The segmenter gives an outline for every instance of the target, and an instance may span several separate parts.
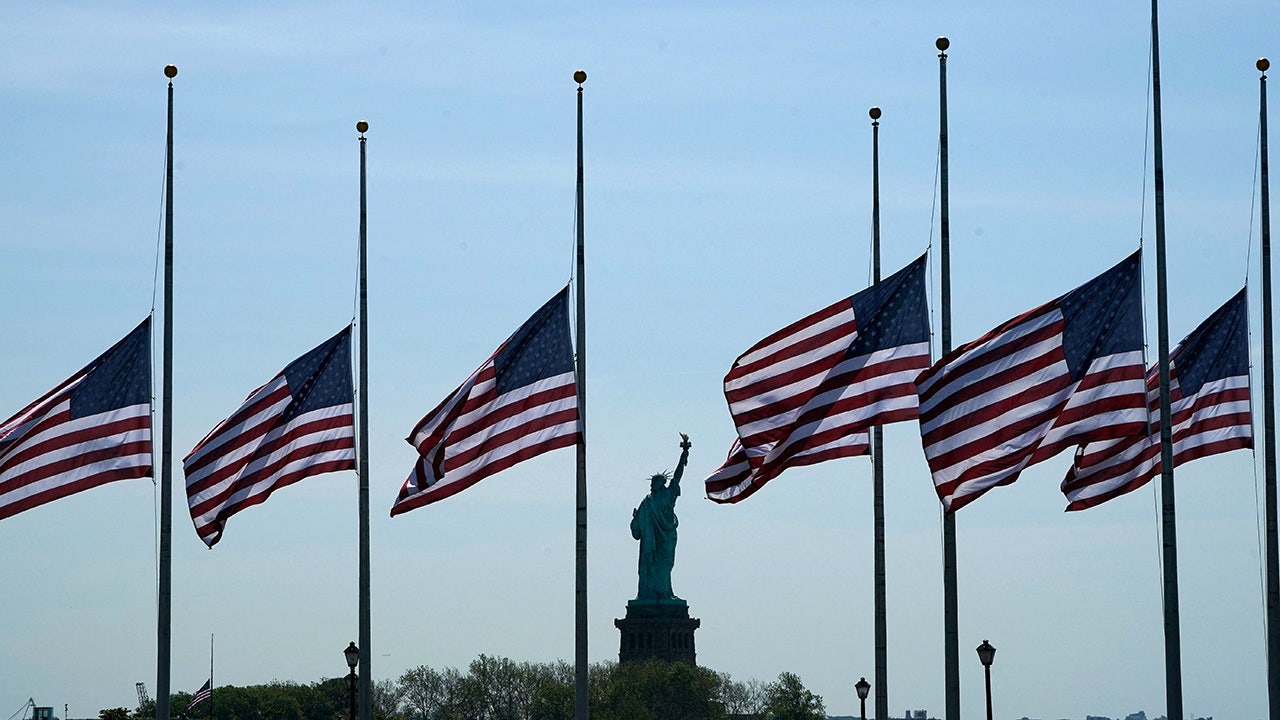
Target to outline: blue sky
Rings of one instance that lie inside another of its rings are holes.
[[[0,303],[8,309],[0,365],[0,416],[13,413],[121,338],[151,309],[163,180],[165,64],[176,63],[175,460],[285,364],[339,330],[354,314],[358,149],[354,121],[368,119],[374,677],[390,678],[415,665],[463,666],[481,652],[526,660],[573,658],[573,457],[565,450],[522,464],[442,503],[390,520],[387,511],[414,457],[403,436],[571,275],[573,234],[575,68],[586,68],[590,659],[617,658],[616,618],[634,594],[636,546],[625,527],[653,472],[675,466],[679,430],[692,436],[674,586],[700,619],[699,662],[744,680],[794,671],[839,714],[857,711],[853,682],[874,672],[870,463],[863,457],[792,470],[739,507],[703,501],[699,480],[721,463],[733,434],[719,383],[734,357],[766,334],[868,284],[870,249],[870,105],[881,106],[882,218],[886,273],[912,260],[936,240],[937,35],[948,35],[954,339],[958,344],[1089,279],[1153,237],[1147,131],[1149,20],[1147,3],[857,2],[530,3],[10,3],[0,24],[0,249]],[[1151,489],[1069,516],[1057,487],[1070,459],[1062,455],[958,513],[963,711],[982,711],[981,667],[971,649],[987,638],[999,649],[993,676],[999,714],[1050,718],[1164,709],[1157,498]],[[146,480],[115,484],[0,521],[6,583],[0,586],[0,711],[31,698],[82,717],[134,701],[133,682],[155,683],[155,488]],[[205,550],[175,496],[173,688],[194,690],[205,680],[209,633],[217,635],[219,685],[338,676],[356,628],[356,490],[353,472],[312,478],[233,518],[216,550]],[[1257,273],[1257,56],[1280,56],[1273,5],[1243,0],[1217,3],[1165,2],[1161,16],[1171,335],[1180,338]],[[1177,474],[1185,709],[1244,719],[1266,712],[1265,663],[1254,457],[1243,451],[1191,463]],[[890,709],[943,709],[940,517],[914,423],[887,429]],[[1147,272],[1149,340],[1154,358],[1154,274]]]

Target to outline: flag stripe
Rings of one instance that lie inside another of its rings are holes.
[[[784,413],[805,409],[803,414],[795,416],[796,421],[802,423],[816,414],[821,414],[824,403],[831,403],[832,410],[836,412],[853,407],[869,407],[882,398],[909,397],[913,406],[915,393],[914,376],[918,374],[921,361],[927,362],[929,353],[928,343],[924,343],[906,353],[881,352],[855,361],[847,361],[834,368],[806,404],[804,394],[791,394],[769,405],[742,412],[738,415],[740,432],[744,434],[747,443],[756,444],[775,439],[785,433],[785,429],[777,426],[775,419]]]
[[[228,466],[215,476],[208,476],[202,481],[188,483],[189,504],[194,508],[206,506],[210,502],[227,496],[246,484],[273,484],[273,479],[279,475],[291,464],[304,459],[313,453],[318,454],[340,449],[352,450],[354,446],[354,432],[350,420],[351,406],[347,405],[308,414],[313,420],[307,419],[271,433],[277,437],[264,444],[263,451],[243,458],[242,462]],[[354,454],[349,458],[354,468]],[[324,414],[330,417],[315,417]]]
[[[214,461],[187,476],[188,496],[202,493],[209,488],[235,481],[240,476],[267,474],[280,457],[296,449],[341,437],[352,438],[354,434],[351,417],[353,410],[352,403],[347,403],[298,416],[294,421],[285,426],[270,425],[274,418],[262,424],[266,432],[254,433],[258,440],[256,444],[225,443],[224,447],[236,447],[235,451],[227,454],[225,461],[215,456]]]
[[[224,464],[235,460],[239,454],[252,449],[252,442],[271,430],[270,420],[281,412],[291,400],[286,380],[281,375],[264,387],[254,391],[244,405],[216,429],[218,433],[207,436],[187,458],[183,465],[189,478],[203,472],[212,463]]]
[[[924,433],[935,434],[951,420],[943,417],[944,410],[952,417],[959,415],[969,418],[968,426],[997,416],[1008,407],[1002,400],[1016,393],[1035,393],[1018,399],[1026,403],[1041,398],[1053,392],[1042,387],[1045,380],[1066,375],[1065,357],[1061,350],[1061,318],[1051,324],[1026,335],[1027,343],[1007,344],[993,352],[977,356],[981,363],[970,362],[956,365],[952,371],[954,378],[948,385],[930,387],[930,391],[921,391],[921,428]],[[1013,354],[1002,352],[1011,348],[1020,351]],[[980,417],[974,414],[980,410],[986,410]],[[1022,328],[1014,328],[1011,332],[1020,332]]]
[[[707,498],[720,503],[736,503],[748,497],[760,488],[762,484],[754,482],[751,473],[751,468],[739,440],[735,439],[724,464],[705,480]]]
[[[134,455],[150,451],[150,405],[139,405],[72,420],[66,407],[68,403],[63,403],[48,416],[48,422],[39,423],[43,431],[20,449],[5,457],[0,476],[0,495],[29,484],[55,478],[60,474],[73,471],[81,460],[85,463],[96,462],[118,450],[123,455]]]
[[[557,432],[563,428],[556,428],[556,432],[548,433],[549,439],[544,442],[529,444],[509,455],[485,466],[462,479],[432,484],[429,493],[423,492],[397,502],[393,508],[392,515],[401,514],[410,510],[445,499],[469,488],[481,480],[533,457],[554,450],[574,445],[578,438],[573,434]],[[411,476],[416,486],[421,487],[429,481],[429,474],[421,469],[424,461],[421,457]]]
[[[1137,438],[1123,438],[1081,446],[1061,489],[1068,499],[1068,511],[1088,508],[1142,487],[1161,472],[1159,437],[1158,368],[1152,366],[1147,385],[1153,389],[1154,402],[1148,406],[1149,433]],[[1178,399],[1171,403],[1173,452],[1174,466],[1214,454],[1252,447],[1252,418],[1249,399],[1249,378],[1244,375],[1206,382],[1196,396]],[[1175,363],[1170,373],[1177,372]]]
[[[918,392],[921,398],[936,403],[946,399],[951,392],[961,391],[968,387],[967,381],[958,384],[954,381],[943,384],[942,377],[956,378],[963,373],[974,373],[976,378],[985,380],[996,374],[984,368],[1013,356],[1034,357],[1047,351],[1029,352],[1034,345],[1052,338],[1060,328],[1062,316],[1055,306],[1042,306],[1010,320],[974,341],[956,348],[922,373],[917,381]]]

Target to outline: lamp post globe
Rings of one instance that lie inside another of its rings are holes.
[[[975,649],[984,668],[986,692],[986,714],[987,720],[992,720],[993,711],[992,704],[991,676],[990,672],[994,659],[996,648],[985,640]]]
[[[984,667],[990,667],[993,663],[996,648],[990,644],[986,639],[983,643],[976,648],[980,661]]]
[[[354,670],[359,662],[359,650],[354,642],[350,642],[348,646],[343,652],[347,664],[350,669]]]
[[[860,704],[861,708],[860,712],[862,720],[866,720],[865,703],[867,697],[871,686],[863,676],[854,686],[857,694],[860,700]]]

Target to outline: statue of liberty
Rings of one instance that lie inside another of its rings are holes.
[[[691,445],[686,434],[681,433],[681,454],[675,471],[669,477],[665,472],[652,475],[650,493],[633,512],[630,528],[632,536],[640,542],[638,566],[638,595],[630,604],[675,604],[684,605],[685,601],[674,595],[671,584],[671,573],[674,565],[678,520],[674,511],[675,503],[680,494],[680,482]]]

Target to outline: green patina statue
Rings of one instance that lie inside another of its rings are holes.
[[[680,482],[691,445],[686,434],[681,433],[681,454],[674,474],[659,473],[651,476],[651,492],[633,512],[630,528],[632,536],[640,542],[638,569],[638,595],[630,604],[686,604],[683,600],[674,595],[671,583],[671,573],[674,565],[678,520],[674,511],[675,502],[680,494]]]

